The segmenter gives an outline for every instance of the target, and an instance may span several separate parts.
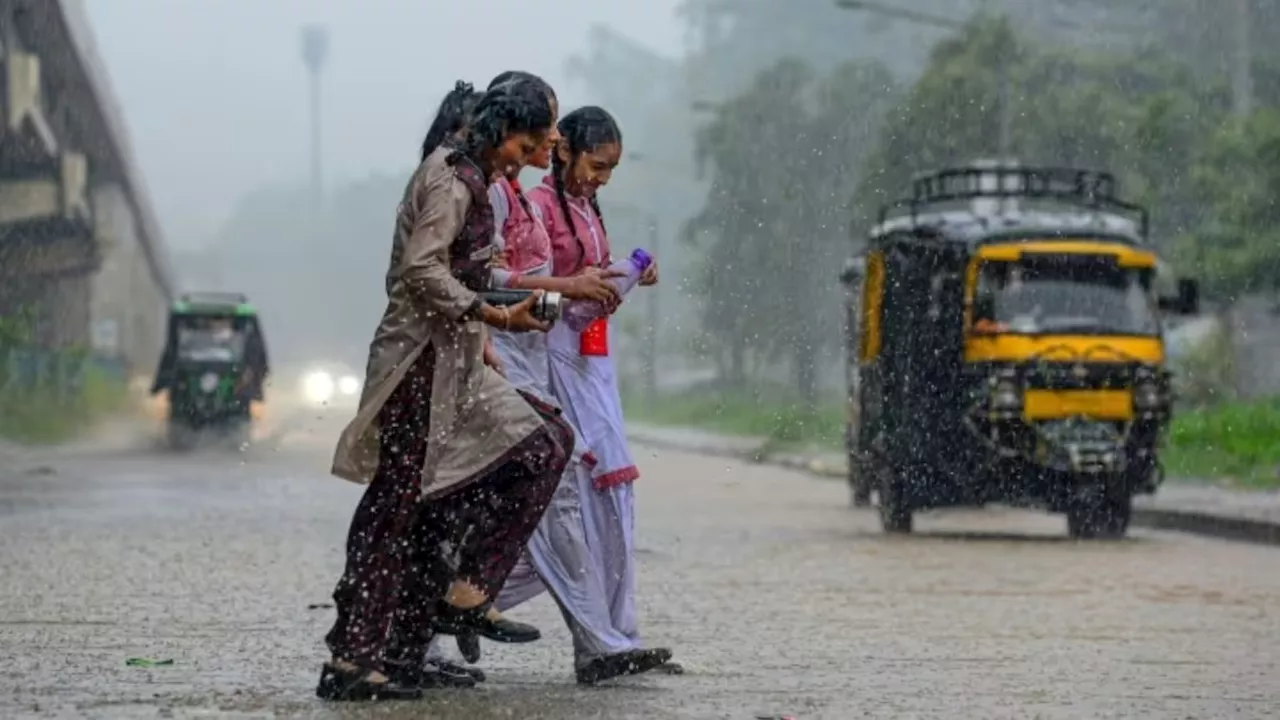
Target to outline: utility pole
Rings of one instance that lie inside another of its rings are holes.
[[[301,41],[302,58],[309,75],[310,90],[311,178],[313,201],[318,211],[323,205],[324,192],[323,183],[321,120],[321,78],[328,53],[328,32],[325,27],[318,25],[309,25],[302,28]]]
[[[653,410],[657,400],[657,366],[659,358],[658,343],[660,315],[659,293],[656,287],[650,288],[646,296],[648,323],[645,371],[644,377],[646,402],[651,406],[647,409]],[[649,214],[650,253],[657,259],[660,255],[660,235],[657,214]]]
[[[1253,60],[1252,43],[1252,0],[1233,0],[1232,4],[1234,44],[1236,48],[1234,56],[1233,89],[1233,110],[1238,117],[1243,118],[1252,114],[1254,96],[1252,65]]]

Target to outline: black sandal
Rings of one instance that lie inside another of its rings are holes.
[[[456,644],[459,651],[464,660],[470,664],[475,664],[481,659],[481,649],[478,635],[472,634],[463,634],[455,637]]]
[[[417,700],[423,697],[421,689],[413,686],[406,686],[390,679],[385,682],[374,682],[369,679],[374,672],[366,669],[349,670],[325,663],[315,694],[322,700],[338,702],[394,701]]]
[[[477,682],[470,674],[454,670],[429,662],[425,664],[411,665],[407,664],[388,664],[386,674],[391,680],[404,687],[415,687],[422,690],[445,689],[462,689],[475,687]]]
[[[445,660],[437,660],[433,659],[427,661],[428,666],[432,666],[443,673],[454,675],[463,675],[471,678],[477,683],[485,682],[488,679],[486,673],[480,668],[461,665]]]
[[[487,615],[491,603],[485,603],[473,608],[461,609],[442,600],[437,603],[437,613],[433,620],[433,628],[436,633],[456,637],[470,635],[482,637],[499,643],[530,643],[541,639],[540,630],[534,626],[506,619],[492,620]]]
[[[584,685],[593,685],[613,678],[644,673],[661,667],[670,661],[672,654],[670,650],[663,648],[631,650],[595,658],[575,671],[577,683]]]

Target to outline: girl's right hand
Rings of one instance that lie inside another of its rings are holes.
[[[534,305],[543,297],[543,291],[537,289],[519,303],[507,307],[500,328],[513,332],[546,331],[549,329],[549,324],[535,317],[532,312]]]
[[[581,274],[572,278],[570,286],[564,293],[567,298],[597,301],[609,307],[616,307],[621,301],[621,295],[609,280],[626,275],[621,271],[596,268],[588,268]]]

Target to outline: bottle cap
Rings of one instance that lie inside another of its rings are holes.
[[[653,258],[646,250],[637,248],[631,254],[631,259],[642,272],[653,264]]]

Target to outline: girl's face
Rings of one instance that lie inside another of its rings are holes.
[[[599,145],[592,150],[580,153],[576,158],[571,158],[567,144],[563,142],[556,148],[561,160],[567,164],[566,190],[573,195],[583,197],[591,197],[602,187],[608,184],[612,173],[621,160],[622,148],[620,143],[607,143]]]
[[[520,132],[508,134],[504,140],[493,152],[493,170],[497,175],[510,176],[519,172],[531,159],[545,142],[548,130],[534,132]]]
[[[550,130],[546,136],[546,140],[530,158],[527,164],[544,170],[551,168],[551,157],[561,137],[556,124],[558,120],[558,103],[554,97],[550,101],[553,118],[553,122]]]

